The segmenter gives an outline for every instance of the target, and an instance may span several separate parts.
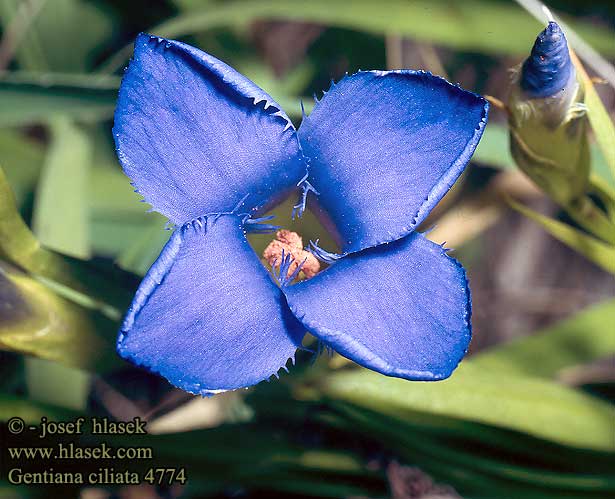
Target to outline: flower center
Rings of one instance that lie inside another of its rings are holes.
[[[320,261],[311,253],[304,248],[312,241],[319,241],[320,245],[330,251],[335,252],[340,250],[334,238],[311,210],[310,202],[308,200],[307,208],[302,217],[292,217],[293,206],[297,203],[297,193],[293,192],[286,200],[265,213],[259,213],[259,217],[272,215],[276,217],[268,223],[281,227],[276,234],[248,233],[248,240],[256,254],[260,256],[264,266],[271,270],[278,271],[283,260],[282,250],[285,258],[293,258],[287,272],[290,277],[300,264],[301,268],[296,280],[304,280],[312,277],[326,268],[327,264]]]
[[[313,254],[305,250],[301,236],[295,232],[283,229],[277,232],[274,240],[270,242],[263,252],[263,257],[272,269],[276,268],[279,270],[286,255],[290,255],[292,260],[288,268],[286,277],[290,276],[300,267],[297,279],[300,280],[309,279],[318,273],[320,269],[320,264]]]

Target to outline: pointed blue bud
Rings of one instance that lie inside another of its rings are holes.
[[[574,71],[570,57],[566,37],[557,23],[552,21],[538,36],[535,42],[530,55],[523,64],[521,75],[520,86],[530,98],[542,98],[555,95],[556,93],[564,91]]]
[[[587,120],[583,85],[577,78],[576,71],[571,61],[565,36],[557,23],[552,22],[538,35],[530,55],[513,77],[513,84],[508,102],[511,152],[518,166],[553,199],[562,204],[567,204],[585,195],[588,184],[590,159],[587,132]]]

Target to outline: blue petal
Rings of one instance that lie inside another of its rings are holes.
[[[309,331],[342,355],[366,367],[387,375],[414,380],[439,380],[449,376],[466,353],[471,337],[470,317],[471,313],[470,296],[464,271],[458,262],[446,255],[444,249],[416,232],[400,240],[346,256],[323,272],[311,279],[284,289],[291,310]]]
[[[551,21],[546,28],[539,34],[532,49],[531,55],[526,60],[523,65],[520,83],[523,90],[532,98],[542,98],[552,96],[565,89],[570,80],[574,76],[574,72],[565,35],[557,23]]]
[[[210,213],[230,212],[247,196],[242,206],[245,211],[259,207],[296,185],[305,174],[305,167],[294,128],[288,118],[273,99],[250,81],[219,60],[189,45],[142,34],[135,41],[135,53],[122,82],[115,117],[114,132],[119,159],[126,173],[147,202],[178,225]]]
[[[284,297],[246,241],[240,218],[232,215],[195,220],[177,229],[142,282],[124,321],[118,341],[118,351],[120,355],[165,377],[173,384],[189,392],[207,394],[253,385],[277,373],[295,353],[305,331],[289,311]]]
[[[348,253],[397,239],[414,230],[449,189],[461,173],[476,148],[486,123],[488,106],[485,100],[428,73],[404,70],[388,72],[361,72],[345,78],[331,88],[303,122],[298,132],[303,151],[309,160],[309,180],[319,194],[318,201],[336,226],[343,252]]]

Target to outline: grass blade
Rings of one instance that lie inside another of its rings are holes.
[[[59,252],[82,258],[90,257],[88,226],[88,174],[92,158],[92,148],[86,134],[66,118],[59,118],[50,122],[51,142],[37,188],[33,219],[34,232],[44,245]]]
[[[540,224],[547,232],[560,241],[569,246],[608,272],[615,274],[615,247],[606,244],[599,240],[564,223],[545,216],[512,200],[507,201],[513,208],[529,218]]]
[[[615,335],[608,333],[608,325],[615,324],[615,300],[610,300],[588,308],[570,318],[529,337],[520,338],[472,356],[469,361],[474,365],[499,372],[514,372],[527,375],[551,378],[564,368],[589,362],[615,354]]]
[[[245,0],[221,3],[212,8],[192,9],[162,24],[149,28],[147,32],[170,38],[197,33],[221,27],[243,26],[257,19],[274,19],[312,22],[332,26],[363,31],[379,35],[397,35],[446,46],[459,50],[513,54],[520,57],[525,55],[542,25],[515,5],[478,0],[459,2],[442,2],[391,0],[376,2],[369,0],[354,0],[350,9],[346,1],[334,0],[313,0],[309,2],[289,2],[282,0]],[[615,54],[615,48],[611,42],[612,34],[608,31],[592,25],[574,23],[575,30],[599,50],[608,55]],[[108,60],[101,70],[111,72],[120,68],[129,57],[132,50],[131,45],[125,47]]]
[[[485,424],[524,433],[535,437],[573,447],[611,452],[615,451],[614,429],[612,423],[615,412],[612,406],[575,390],[541,379],[486,370],[465,361],[455,372],[451,378],[435,383],[410,383],[405,380],[386,377],[374,372],[362,369],[343,371],[330,375],[318,384],[319,394],[400,419],[416,418],[417,414],[428,420],[433,417],[445,417],[461,421]]]

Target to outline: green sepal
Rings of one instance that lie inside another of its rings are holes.
[[[584,85],[574,77],[561,94],[545,98],[528,98],[515,81],[508,102],[511,153],[520,169],[526,174],[546,193],[558,203],[565,205],[587,193],[590,167],[590,152],[587,134],[588,121],[584,100]]]

